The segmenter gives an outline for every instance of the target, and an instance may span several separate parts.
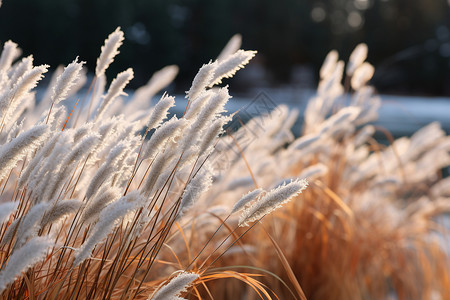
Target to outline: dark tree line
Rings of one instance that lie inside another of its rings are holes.
[[[337,49],[345,60],[356,44],[366,42],[369,47],[369,59],[377,68],[374,84],[382,91],[391,92],[450,95],[450,70],[449,6],[447,0],[256,0],[231,0],[227,1],[195,0],[4,0],[0,12],[0,43],[11,39],[20,45],[25,55],[34,54],[36,64],[49,63],[53,67],[61,63],[67,64],[77,56],[88,62],[89,69],[93,70],[104,38],[118,26],[122,27],[126,35],[126,41],[121,49],[121,54],[107,75],[111,76],[131,66],[136,72],[135,87],[145,83],[151,73],[168,64],[178,64],[181,72],[177,80],[179,90],[183,90],[201,65],[217,55],[230,37],[235,33],[241,33],[243,37],[243,48],[259,50],[259,60],[272,75],[272,84],[289,82],[293,65],[310,64],[316,72],[329,49]]]

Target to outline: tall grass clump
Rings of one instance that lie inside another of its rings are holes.
[[[20,48],[11,41],[5,42],[0,58],[0,294],[2,299],[236,299],[375,299],[392,296],[402,299],[445,298],[450,292],[448,253],[443,244],[449,236],[437,218],[449,209],[449,181],[440,177],[439,169],[450,164],[450,139],[435,122],[409,138],[392,139],[389,146],[379,145],[372,136],[379,129],[367,124],[375,119],[379,101],[369,83],[374,68],[365,61],[366,45],[358,46],[346,67],[332,51],[323,66],[317,94],[307,106],[302,134],[296,139],[291,131],[299,113],[280,105],[270,114],[254,118],[234,132],[223,129],[233,118],[224,108],[230,98],[228,86],[217,86],[248,63],[257,52],[240,50],[240,36],[234,37],[217,59],[201,66],[186,94],[187,103],[182,116],[169,116],[176,99],[166,93],[152,106],[151,99],[174,79],[178,70],[177,66],[169,66],[155,73],[147,84],[127,99],[124,90],[134,75],[131,68],[121,72],[110,82],[104,75],[124,40],[124,33],[118,27],[106,40],[101,50],[94,77],[86,91],[79,89],[87,82],[84,62],[76,58],[68,65],[55,71],[46,93],[38,100],[34,89],[47,71],[48,65],[34,66],[32,56],[19,60]],[[257,137],[244,148],[241,141],[250,132]],[[227,168],[220,168],[225,160]]]
[[[293,291],[299,284],[308,299],[446,299],[450,293],[449,229],[450,191],[449,177],[443,179],[442,170],[450,165],[450,139],[436,122],[429,124],[411,136],[394,139],[385,129],[369,124],[377,119],[377,109],[381,103],[373,87],[368,84],[374,72],[373,66],[366,62],[367,46],[362,44],[355,49],[346,68],[335,50],[329,53],[320,71],[321,78],[316,94],[309,102],[305,111],[302,132],[295,138],[291,130],[298,113],[281,105],[270,113],[251,120],[236,132],[221,138],[217,146],[221,157],[226,157],[228,169],[220,174],[204,200],[205,206],[222,205],[254,188],[273,188],[278,182],[297,177],[309,179],[309,187],[303,192],[301,201],[295,201],[271,216],[266,224],[257,227],[240,241],[248,248],[230,252],[222,259],[229,264],[244,265],[248,259],[242,254],[249,253],[257,267],[279,275],[282,281],[272,276],[266,276],[264,282],[282,299],[291,298],[293,294],[281,282],[287,283]],[[224,294],[229,298],[240,293],[218,283],[214,288],[214,294]],[[376,132],[385,135],[388,145],[380,144],[373,137]],[[236,140],[253,141],[242,148],[236,147]],[[251,193],[247,197],[260,197]]]
[[[226,123],[232,119],[226,115],[225,105],[230,98],[227,86],[217,87],[223,78],[228,78],[249,62],[256,52],[239,50],[239,37],[233,39],[218,59],[202,66],[187,94],[189,103],[183,116],[167,117],[175,103],[174,97],[164,94],[156,105],[151,105],[152,97],[173,80],[178,70],[176,66],[169,66],[155,73],[148,83],[125,101],[125,88],[134,75],[131,68],[119,73],[109,84],[104,73],[116,56],[124,39],[124,33],[118,27],[106,40],[102,47],[93,79],[87,91],[79,91],[87,80],[83,62],[78,57],[65,67],[56,69],[45,94],[38,100],[34,89],[47,71],[48,65],[34,66],[32,55],[17,62],[20,52],[17,44],[7,40],[0,57],[0,182],[1,186],[0,221],[0,293],[3,299],[100,299],[172,299],[199,298],[209,293],[208,282],[223,278],[236,278],[245,283],[259,295],[269,295],[268,289],[257,280],[258,272],[234,272],[217,269],[226,250],[219,246],[237,242],[241,239],[235,234],[224,235],[222,228],[235,228],[233,232],[239,232],[239,224],[224,221],[216,228],[219,233],[203,244],[191,246],[193,235],[207,236],[209,231],[190,232],[195,220],[191,213],[214,183],[214,169],[210,158]],[[291,192],[278,198],[265,209],[266,214],[304,189],[305,183],[293,187]],[[203,245],[218,247],[214,252],[208,249],[193,253]],[[263,218],[261,214],[251,219],[254,223]]]

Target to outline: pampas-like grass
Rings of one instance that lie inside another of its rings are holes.
[[[74,199],[70,199],[72,200],[63,200],[59,202],[55,205],[49,209],[47,211],[42,218],[40,226],[41,228],[46,226],[48,224],[56,222],[66,216],[74,213],[81,207],[82,203],[81,201]]]
[[[214,74],[208,86],[212,86],[221,83],[223,78],[229,78],[233,76],[238,70],[242,68],[256,55],[257,51],[250,51],[238,50],[238,51],[219,61],[217,66],[214,71]]]
[[[74,61],[65,67],[63,73],[58,77],[55,85],[53,91],[51,98],[51,102],[56,105],[62,100],[66,98],[70,90],[76,83],[79,78],[84,62],[78,62],[78,56]]]
[[[247,226],[251,223],[263,217],[281,206],[289,201],[294,197],[302,192],[306,188],[308,184],[306,180],[295,180],[297,181],[292,181],[288,184],[284,184],[267,193],[256,202],[246,209],[242,213],[239,220],[239,226]]]
[[[175,297],[227,299],[254,298],[275,299],[385,299],[392,293],[399,299],[426,299],[449,294],[449,255],[442,241],[449,238],[440,221],[449,209],[449,180],[443,179],[439,169],[450,164],[450,139],[436,122],[412,135],[394,140],[388,145],[378,145],[374,138],[376,127],[367,123],[375,120],[380,101],[367,81],[371,72],[366,68],[364,46],[351,59],[355,70],[342,81],[346,66],[334,50],[328,57],[321,71],[318,93],[308,102],[301,135],[296,138],[291,131],[299,112],[282,105],[265,115],[253,118],[235,132],[222,128],[235,114],[226,114],[225,105],[230,98],[228,87],[212,87],[241,66],[255,53],[230,47],[215,61],[203,66],[193,81],[183,115],[167,120],[168,111],[177,101],[165,93],[153,108],[150,99],[173,79],[179,68],[170,66],[155,73],[148,83],[128,99],[113,96],[123,93],[117,78],[109,86],[104,71],[117,53],[123,34],[117,30],[106,41],[102,51],[102,70],[91,82],[90,107],[65,107],[67,100],[52,108],[53,89],[60,90],[53,99],[69,99],[86,77],[81,70],[79,80],[62,81],[63,67],[57,72],[39,104],[32,90],[47,67],[33,67],[31,57],[9,64],[0,75],[0,97],[3,101],[0,137],[0,158],[3,162],[0,213],[0,274],[4,291],[0,297],[7,299],[35,298],[50,299],[138,299]],[[111,103],[98,118],[89,109],[98,109],[106,97]],[[181,270],[193,280],[181,282],[172,277]],[[16,264],[19,254],[28,256]],[[181,291],[189,284],[193,291]],[[79,71],[81,62],[72,62]],[[300,178],[308,177],[309,186]]]
[[[105,111],[114,99],[122,95],[128,95],[122,91],[125,87],[134,76],[134,74],[131,68],[128,69],[118,74],[111,84],[106,95],[105,95],[101,104],[97,112],[96,118],[101,118]]]
[[[40,144],[45,138],[48,128],[46,125],[40,125],[32,128],[25,132],[24,132],[14,139],[8,144],[1,146],[0,151],[0,180],[4,179],[7,174],[15,167],[19,160],[23,159],[27,154],[31,154]]]
[[[210,173],[204,172],[205,173],[198,174],[193,178],[191,179],[182,195],[181,200],[179,211],[177,217],[179,218],[183,216],[194,204],[200,197],[204,193],[208,190],[212,183],[212,177]]]
[[[190,90],[186,93],[186,97],[192,100],[196,99],[204,90],[204,89],[210,85],[214,77],[214,73],[217,67],[217,62],[210,62],[210,63],[203,65],[198,72],[194,78]]]
[[[145,159],[149,158],[152,159],[158,152],[163,150],[167,142],[168,142],[178,136],[180,131],[185,127],[187,123],[185,119],[177,119],[176,115],[157,129],[150,139],[143,152],[142,158]]]
[[[155,300],[181,300],[186,298],[179,297],[181,293],[186,291],[192,283],[194,281],[199,278],[198,274],[186,272],[182,272],[172,279],[167,284],[162,287],[155,293],[153,297],[148,299]]]
[[[77,266],[89,257],[94,247],[107,237],[107,236],[114,227],[119,220],[123,218],[134,209],[136,208],[136,203],[132,201],[129,202],[129,196],[124,196],[110,205],[106,207],[100,212],[99,219],[92,231],[92,233],[89,237],[87,241],[77,250],[73,263],[73,267]]]
[[[17,207],[17,203],[15,202],[8,202],[0,204],[0,223],[3,223],[10,215],[10,214],[14,212]]]
[[[124,34],[118,26],[115,31],[109,35],[107,39],[106,38],[105,43],[101,48],[101,53],[97,61],[95,72],[96,76],[99,77],[103,75],[105,71],[113,61],[115,56],[119,53],[118,48],[121,46],[124,39]]]
[[[242,198],[238,201],[236,203],[233,207],[231,211],[231,213],[233,213],[237,212],[243,208],[248,204],[259,197],[263,192],[264,191],[260,188],[253,190],[242,196]]]
[[[153,129],[159,127],[160,124],[166,119],[168,112],[171,107],[175,106],[175,101],[174,97],[166,96],[168,95],[163,95],[163,96],[160,100],[155,106],[148,122],[146,127],[149,129]]]
[[[10,86],[12,87],[17,81],[22,76],[33,67],[33,57],[34,56],[30,55],[29,56],[22,59],[21,62],[14,66],[12,73],[10,77]]]
[[[2,52],[0,56],[0,73],[1,73],[10,68],[14,59],[16,59],[20,54],[20,50],[18,49],[18,45],[10,40],[6,42],[5,43]]]
[[[360,65],[366,60],[368,52],[368,48],[366,44],[362,43],[358,45],[357,45],[351,54],[349,58],[349,61],[346,69],[346,73],[348,76],[352,76],[353,74]]]
[[[2,267],[0,274],[0,292],[4,291],[8,284],[12,283],[21,273],[25,271],[36,263],[43,259],[46,255],[49,249],[54,246],[53,242],[46,237],[35,237],[29,241],[22,247],[13,253],[13,254],[9,259],[6,266]]]

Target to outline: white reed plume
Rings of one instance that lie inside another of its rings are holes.
[[[180,297],[180,294],[186,291],[193,283],[199,276],[198,274],[187,272],[182,272],[170,280],[170,282],[160,288],[152,297],[147,299],[156,300],[184,300],[185,298]]]
[[[203,129],[207,126],[211,125],[211,121],[224,111],[224,107],[227,102],[230,98],[228,91],[228,87],[224,87],[219,89],[212,97],[209,102],[204,105],[196,118],[191,125],[189,130],[189,134],[185,135],[181,143],[184,150],[188,149],[192,143],[195,143],[200,134],[203,133]]]
[[[227,58],[229,56],[233,54],[240,49],[242,41],[242,37],[240,34],[236,34],[232,36],[232,37],[228,42],[221,52],[217,58],[217,61],[220,62]]]
[[[75,213],[81,206],[82,204],[83,203],[79,200],[75,199],[72,199],[68,200],[64,200],[60,201],[46,212],[43,217],[41,221],[40,227],[42,228],[48,224],[53,223],[58,221],[67,215]]]
[[[146,197],[149,197],[153,189],[155,184],[159,177],[161,177],[161,173],[165,170],[172,171],[173,169],[166,168],[172,158],[174,153],[171,151],[164,151],[156,156],[152,162],[151,168],[149,172],[141,189],[142,194]],[[157,186],[158,189],[162,187]]]
[[[213,143],[218,136],[223,132],[223,126],[232,120],[232,116],[227,116],[225,117],[220,117],[213,121],[211,125],[202,136],[202,139],[200,144],[199,151],[200,154],[209,153],[208,148],[213,145]]]
[[[333,50],[328,53],[320,70],[320,78],[323,79],[327,78],[332,74],[336,67],[339,58],[337,50]]]
[[[358,45],[357,45],[351,54],[349,58],[348,64],[346,70],[346,72],[348,76],[352,76],[357,68],[366,60],[368,52],[368,48],[366,44],[362,43]]]
[[[65,106],[60,106],[55,109],[53,109],[51,115],[50,115],[48,123],[50,127],[52,132],[54,132],[59,131],[63,126],[63,122],[68,119],[67,118],[67,110]]]
[[[103,209],[100,214],[98,221],[93,229],[92,233],[86,242],[76,252],[75,258],[73,263],[73,267],[77,266],[90,256],[91,252],[97,244],[102,242],[122,218],[126,217],[127,214],[133,211],[136,207],[136,203],[132,201],[129,201],[131,196],[126,195],[111,204]],[[135,197],[137,195],[133,194],[132,196]]]
[[[25,185],[33,172],[36,172],[36,167],[41,164],[44,159],[49,156],[51,152],[52,152],[61,136],[66,134],[62,132],[59,132],[54,135],[44,144],[42,148],[39,149],[34,157],[28,164],[25,170],[22,172],[18,182],[18,187],[21,188]]]
[[[111,84],[106,95],[105,95],[101,104],[98,109],[96,119],[101,119],[106,110],[113,100],[122,95],[128,95],[122,91],[134,76],[134,72],[130,67],[128,69],[118,74]]]
[[[97,221],[99,215],[104,208],[109,204],[120,198],[121,192],[120,188],[108,186],[102,186],[88,203],[84,209],[80,220],[80,224],[87,225],[96,221]]]
[[[343,61],[337,61],[335,68],[331,74],[323,80],[320,81],[318,87],[317,92],[320,97],[322,97],[327,101],[323,103],[320,109],[326,113],[331,107],[332,101],[343,92],[342,84],[341,84],[343,73],[344,67],[345,65]]]
[[[200,112],[205,105],[205,104],[209,102],[211,97],[215,94],[212,90],[206,90],[202,92],[197,96],[197,97],[189,106],[184,116],[185,119],[194,119]]]
[[[0,226],[10,215],[10,214],[16,210],[18,203],[16,202],[6,202],[0,204]]]
[[[14,122],[11,127],[8,131],[8,135],[6,139],[6,143],[7,143],[11,142],[13,138],[16,138],[22,131],[23,133],[24,124],[24,120],[19,121],[21,122]]]
[[[175,106],[175,101],[174,97],[168,96],[165,93],[160,100],[154,107],[151,115],[149,120],[147,124],[147,128],[150,130],[154,128],[157,128],[167,117],[168,112],[171,107]]]
[[[0,73],[7,71],[11,66],[13,61],[20,55],[20,51],[17,44],[13,42],[9,39],[4,45],[2,52],[0,56]]]
[[[28,154],[33,152],[41,143],[47,135],[48,127],[47,125],[39,125],[34,127],[33,127],[27,131],[22,133],[16,138],[11,141],[11,142],[0,147],[0,180],[2,180],[16,164]]]
[[[129,148],[126,142],[120,142],[112,148],[105,161],[92,178],[90,183],[86,191],[86,196],[89,200],[93,195],[100,187],[103,184],[108,181],[108,179],[112,177],[118,170],[118,161],[122,159],[125,154],[125,151]]]
[[[353,75],[351,79],[351,85],[354,90],[357,90],[364,86],[371,79],[373,75],[375,70],[373,66],[370,63],[364,62],[355,70]]]
[[[298,180],[292,181],[288,184],[284,184],[268,192],[256,202],[251,206],[243,211],[240,217],[239,222],[239,226],[248,226],[250,223],[255,221],[270,213],[281,206],[289,201],[294,197],[302,192],[306,188],[308,184],[306,180],[302,179],[303,180]]]
[[[342,124],[347,125],[348,123],[353,121],[358,115],[361,111],[362,110],[358,107],[354,107],[350,106],[349,107],[345,107],[341,109],[335,114],[329,118],[318,128],[321,135],[324,134],[328,134],[332,135],[331,133],[337,129],[339,129],[339,126],[344,125]]]
[[[36,237],[32,239],[22,247],[14,252],[9,259],[8,263],[5,267],[0,273],[0,292],[3,292],[7,286],[7,285],[11,283],[23,272],[45,258],[49,249],[54,245],[53,242],[46,237]]]
[[[0,246],[3,246],[9,243],[16,235],[18,226],[19,226],[22,220],[21,216],[20,218],[13,220],[13,222],[9,225],[0,241]]]
[[[186,94],[186,98],[190,98],[188,99],[193,100],[198,96],[211,84],[214,76],[214,73],[217,67],[217,61],[213,62],[209,62],[208,64],[204,64],[199,70],[195,77],[194,78],[190,89]]]
[[[19,247],[26,243],[27,239],[34,236],[38,231],[41,228],[39,222],[42,218],[49,205],[48,203],[39,203],[31,208],[26,215],[23,216],[17,229],[16,235],[17,239],[15,247]]]
[[[79,78],[82,69],[85,62],[78,62],[78,56],[74,61],[65,67],[63,73],[58,76],[55,86],[54,85],[51,98],[51,102],[56,105],[67,97],[68,93],[72,87],[76,84]]]
[[[118,26],[115,31],[109,35],[104,44],[101,48],[101,53],[97,61],[95,73],[97,78],[105,73],[105,71],[113,61],[115,56],[119,53],[118,48],[121,46],[124,39],[124,33],[120,29]]]
[[[48,65],[42,65],[31,68],[33,69],[27,71],[21,76],[16,84],[10,92],[11,96],[11,100],[13,98],[17,99],[22,97],[25,93],[37,86],[38,81],[43,78],[43,74],[48,71]]]
[[[200,197],[201,195],[209,189],[212,183],[212,174],[208,171],[203,170],[203,173],[197,173],[190,181],[187,185],[185,189],[181,198],[181,201],[179,209],[179,213],[176,218],[182,217],[194,204]]]
[[[242,198],[237,202],[236,202],[231,211],[231,215],[232,214],[240,210],[253,201],[259,197],[263,194],[264,190],[260,188],[253,190],[242,196]]]
[[[14,68],[12,73],[10,77],[10,84],[11,88],[17,81],[22,76],[33,67],[33,57],[34,56],[30,55],[22,59],[21,62],[17,64]]]
[[[187,125],[187,121],[184,119],[179,119],[175,116],[170,119],[170,120],[163,123],[154,133],[151,137],[143,153],[142,158],[145,159],[149,158],[151,159],[160,151],[164,149],[166,142],[170,141],[174,141],[174,138],[178,136],[180,131]]]
[[[52,199],[55,195],[58,189],[61,188],[61,183],[68,178],[70,172],[73,168],[74,164],[90,154],[94,147],[98,145],[99,139],[98,134],[91,133],[81,140],[75,148],[67,154],[67,155],[63,160],[60,165],[60,170],[57,174],[57,176],[54,174],[46,184],[46,187],[41,198],[43,200],[48,200]]]
[[[43,73],[47,72],[48,68],[48,65],[40,65],[42,66],[37,66],[25,72],[23,76],[19,78],[16,84],[6,93],[0,96],[0,112],[3,119],[2,124],[8,124],[10,118],[19,102],[14,100],[21,99],[28,92],[36,86],[38,81],[43,77]]]
[[[220,61],[214,71],[214,74],[210,83],[208,87],[221,83],[223,78],[229,78],[233,76],[238,70],[242,68],[256,55],[257,51],[250,51],[238,50],[238,51],[224,59]]]

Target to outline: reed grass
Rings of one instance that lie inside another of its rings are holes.
[[[134,75],[131,69],[118,74],[108,87],[105,71],[113,61],[125,37],[118,27],[106,40],[97,63],[96,74],[82,100],[87,106],[67,101],[86,81],[83,65],[77,58],[56,76],[39,106],[33,90],[49,66],[33,66],[31,56],[16,62],[19,50],[14,42],[6,41],[0,59],[0,166],[1,201],[0,208],[0,294],[2,299],[204,299],[376,299],[392,297],[399,299],[444,299],[450,292],[448,230],[439,223],[439,218],[450,210],[449,180],[442,178],[440,170],[450,164],[450,139],[435,122],[409,138],[392,139],[390,145],[384,146],[372,139],[377,128],[366,124],[375,120],[380,101],[368,83],[374,68],[366,62],[367,46],[357,46],[346,69],[335,51],[329,54],[321,71],[318,93],[308,104],[302,133],[295,139],[291,129],[299,113],[281,105],[270,114],[254,118],[235,132],[224,133],[223,127],[232,119],[224,107],[230,97],[228,88],[216,86],[247,64],[257,52],[240,50],[240,36],[235,36],[217,59],[201,67],[186,95],[188,101],[184,116],[168,118],[169,111],[177,101],[166,94],[152,107],[150,99],[173,79],[178,69],[172,65],[160,71],[128,101],[124,100],[124,88]],[[245,149],[240,140],[250,133],[258,135]],[[224,170],[218,167],[224,159],[228,167]]]

